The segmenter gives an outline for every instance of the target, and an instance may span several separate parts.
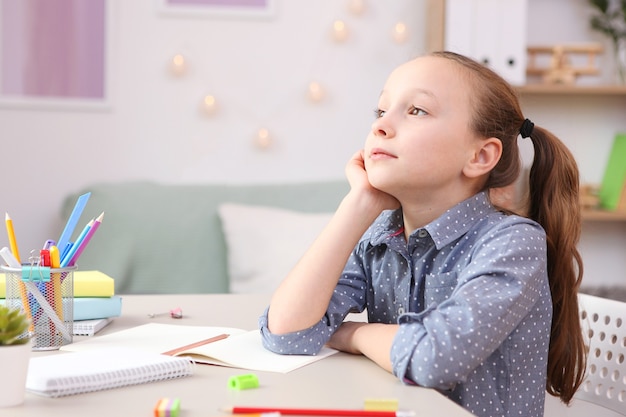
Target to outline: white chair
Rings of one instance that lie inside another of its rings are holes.
[[[584,294],[579,294],[579,298],[582,326],[588,338],[589,349],[586,380],[576,394],[578,399],[594,403],[626,416],[626,303]]]
[[[599,417],[626,416],[626,303],[580,293],[579,298],[581,324],[589,350],[585,380],[576,394],[570,406],[566,407],[555,398],[547,394],[545,416],[590,416]]]

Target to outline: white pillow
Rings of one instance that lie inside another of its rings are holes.
[[[229,278],[229,289],[231,293],[272,293],[278,285],[306,251],[331,218],[332,213],[312,213],[298,212],[286,209],[230,203],[224,203],[218,207],[227,246],[227,262]]]

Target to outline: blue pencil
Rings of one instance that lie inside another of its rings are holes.
[[[91,194],[92,193],[88,192],[79,197],[76,203],[65,227],[57,243],[57,247],[62,251],[65,249],[84,209]]]
[[[81,233],[76,240],[69,250],[63,257],[61,261],[61,268],[67,267],[75,254],[80,247],[83,241],[87,235],[91,227],[93,226],[94,220],[91,220],[84,228]]]

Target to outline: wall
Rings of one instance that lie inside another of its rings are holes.
[[[282,182],[342,178],[345,162],[362,144],[373,117],[373,112],[382,85],[391,68],[424,51],[424,0],[366,0],[363,14],[351,13],[348,0],[277,0],[274,16],[264,19],[234,17],[176,16],[159,13],[157,0],[111,0],[111,106],[107,111],[85,110],[76,111],[0,108],[1,169],[5,176],[0,207],[12,216],[22,255],[40,247],[46,239],[60,235],[58,208],[64,196],[94,182],[145,179],[168,183],[211,182]],[[173,77],[168,63],[177,52],[186,55],[188,65],[185,77]],[[343,18],[351,33],[344,43],[334,42],[330,34],[334,20]],[[275,141],[271,148],[262,150],[252,145],[258,128],[267,127]],[[313,103],[307,99],[307,88],[310,81],[321,82],[328,94],[323,102]],[[198,110],[204,95],[216,95],[220,109],[209,119]],[[409,39],[403,44],[392,41],[392,28],[400,20],[409,27]],[[7,239],[0,236],[0,246],[8,245]]]
[[[76,111],[0,108],[1,171],[4,175],[0,208],[13,217],[22,255],[61,233],[55,226],[65,220],[59,218],[58,208],[64,196],[95,182],[146,179],[169,183],[238,182],[283,182],[342,178],[345,161],[361,145],[369,127],[379,91],[390,69],[425,50],[425,0],[366,0],[364,15],[355,15],[348,10],[349,0],[275,0],[278,8],[270,19],[179,17],[158,13],[156,0],[111,0],[111,108],[105,111]],[[524,102],[528,117],[559,134],[571,148],[579,162],[584,182],[599,182],[615,130],[626,130],[624,97],[601,99],[588,97],[578,101],[537,96]],[[528,24],[529,44],[605,40],[589,30],[586,0],[529,0],[529,21],[519,23],[511,15],[511,24]],[[586,283],[623,283],[626,266],[626,223],[586,223],[581,246],[586,265]],[[333,20],[344,19],[352,33],[346,43],[334,43],[329,33]],[[328,99],[316,104],[306,100],[307,84],[316,79],[328,90]],[[176,53],[184,53],[189,63],[185,77],[173,77],[167,64]],[[205,117],[197,107],[208,92],[216,96],[221,107],[212,118]],[[275,146],[262,151],[252,145],[258,128],[269,127]],[[401,19],[409,26],[409,41],[400,45],[391,40],[392,26]],[[611,60],[604,56],[600,62],[603,69],[602,82],[610,76]],[[1,246],[9,244],[0,234]]]

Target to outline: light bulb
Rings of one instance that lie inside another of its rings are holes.
[[[363,0],[350,0],[348,4],[348,10],[355,15],[361,15],[364,13],[365,9],[365,1]]]
[[[309,83],[308,90],[308,96],[311,101],[315,102],[319,102],[323,100],[325,96],[325,92],[321,85],[317,82],[313,81],[314,82]]]
[[[347,40],[349,33],[349,32],[345,24],[346,23],[341,20],[336,20],[333,24],[333,28],[332,35],[334,40],[338,42],[343,42]]]
[[[170,65],[172,73],[177,76],[181,76],[182,75],[186,72],[187,66],[186,60],[184,56],[181,54],[175,54],[171,61],[171,65]]]
[[[269,148],[272,144],[273,141],[267,128],[261,128],[257,131],[257,135],[255,141],[256,146],[261,149],[265,149]]]
[[[399,22],[395,24],[393,31],[393,38],[396,43],[404,43],[407,39],[408,35],[408,31],[406,26],[403,22]]]
[[[204,111],[207,115],[211,115],[215,113],[217,110],[217,105],[216,98],[212,95],[206,95],[203,100],[202,105]]]

